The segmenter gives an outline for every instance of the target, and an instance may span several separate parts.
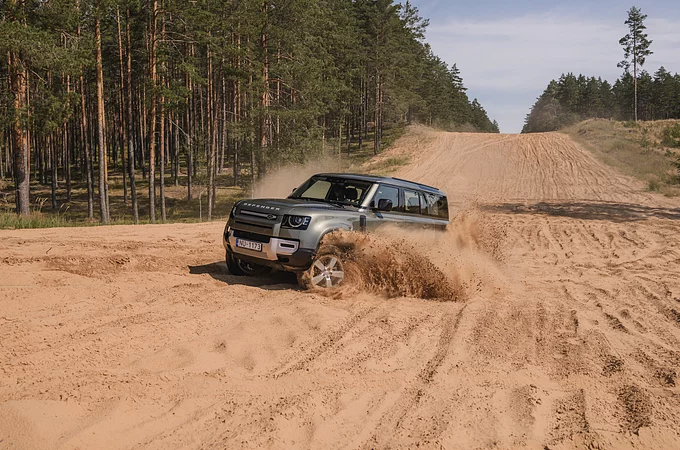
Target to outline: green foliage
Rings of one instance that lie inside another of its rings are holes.
[[[205,0],[197,1],[175,0],[151,1],[129,0],[19,0],[0,3],[0,94],[0,126],[5,130],[15,123],[14,134],[30,137],[27,148],[30,155],[30,176],[45,186],[55,180],[51,205],[58,205],[57,193],[67,172],[82,182],[90,171],[91,192],[98,183],[106,154],[109,169],[120,172],[124,153],[132,149],[135,170],[148,174],[152,153],[158,168],[160,154],[168,157],[166,170],[185,173],[191,162],[193,184],[213,170],[235,173],[240,185],[248,184],[280,164],[308,161],[324,152],[361,152],[374,136],[374,153],[389,143],[390,130],[416,121],[448,129],[499,132],[497,123],[490,120],[480,102],[468,98],[459,70],[438,58],[424,39],[428,22],[409,1],[381,0]],[[100,23],[103,84],[95,74],[95,23]],[[5,178],[11,178],[12,158],[0,153]],[[98,115],[99,88],[104,94],[104,116]],[[105,149],[98,148],[100,123],[104,138]],[[7,148],[8,133],[2,134],[0,148]],[[217,153],[220,167],[211,163]]]
[[[674,123],[676,124],[669,125],[664,128],[662,132],[662,144],[665,146],[675,148],[680,148],[680,123]]]
[[[676,168],[678,173],[678,182],[680,182],[680,155],[677,155],[674,161],[673,160],[673,164]]]
[[[13,212],[5,211],[0,211],[0,230],[5,229],[43,228],[71,226],[72,222],[69,221],[58,215],[37,213],[33,213],[27,216],[20,216]]]
[[[639,127],[634,121],[634,97],[633,76],[626,71],[613,85],[600,78],[580,76],[570,73],[550,82],[548,86],[533,106],[526,118],[523,132],[534,132],[553,131],[589,118],[604,118],[625,121],[625,126],[631,128]],[[644,120],[655,120],[680,118],[680,74],[672,75],[662,67],[652,76],[644,70],[640,75],[638,81],[638,89],[639,119]]]
[[[187,77],[205,93],[208,75],[206,66],[209,48],[214,69],[229,89],[234,81],[241,84],[243,94],[258,100],[267,89],[272,100],[268,113],[280,126],[276,149],[263,156],[265,162],[296,160],[318,147],[323,127],[330,135],[363,107],[364,121],[373,121],[376,74],[382,78],[384,124],[406,121],[416,121],[449,128],[468,123],[481,131],[497,131],[480,104],[468,101],[459,71],[440,60],[423,40],[428,22],[408,0],[402,4],[389,0],[275,0],[265,3],[255,0],[237,2],[165,0],[163,10],[167,38],[158,41],[159,75],[167,80],[166,84],[151,83],[148,78],[148,29],[152,2],[112,0],[103,1],[53,0],[49,2],[31,0],[15,4],[4,2],[0,9],[0,53],[17,52],[32,74],[32,126],[39,135],[47,134],[72,117],[79,97],[66,95],[64,77],[85,75],[87,95],[93,95],[94,40],[92,23],[95,7],[102,18],[104,58],[105,94],[108,99],[118,99],[118,65],[117,16],[122,15],[122,27],[126,25],[125,10],[129,7],[133,57],[133,84],[148,88],[144,101],[148,107],[151,92],[164,98],[166,111],[183,115],[199,90],[188,91],[184,85]],[[249,138],[258,133],[258,104],[253,102],[242,123],[229,122],[229,132]],[[270,79],[280,80],[286,101],[275,98],[272,84],[264,85],[261,78],[266,57]],[[1,108],[0,123],[7,123],[11,108]],[[1,90],[0,105],[9,105],[11,97]],[[195,143],[206,143],[203,129],[193,138]],[[263,35],[267,36],[268,47],[264,48],[261,41]]]
[[[658,192],[660,191],[662,186],[661,182],[657,179],[652,179],[648,181],[648,190],[654,192]]]
[[[639,8],[633,6],[628,12],[628,17],[625,23],[629,28],[629,33],[620,39],[619,44],[624,47],[624,59],[617,66],[628,72],[631,65],[638,66],[643,66],[647,56],[651,55],[653,52],[649,50],[652,41],[648,39],[648,35],[644,32],[646,28],[644,21],[648,16],[643,14]]]

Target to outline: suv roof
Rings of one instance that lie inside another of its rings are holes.
[[[387,183],[398,187],[407,188],[418,189],[429,192],[444,195],[445,197],[445,193],[438,189],[424,184],[398,178],[371,175],[347,173],[320,173],[313,176],[323,176],[338,177],[364,181],[368,181],[374,183]]]

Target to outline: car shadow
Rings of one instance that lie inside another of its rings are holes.
[[[281,271],[274,271],[268,275],[255,277],[243,276],[237,276],[230,274],[224,261],[194,266],[188,266],[190,275],[203,275],[208,274],[214,279],[229,285],[240,285],[260,288],[264,290],[281,290],[300,289],[295,274],[293,273]]]
[[[680,220],[680,208],[671,208],[653,207],[636,204],[613,202],[542,202],[534,204],[508,203],[484,205],[482,209],[492,212],[518,214],[538,214],[587,220],[608,220],[614,222],[626,222],[639,221],[651,218],[660,218],[674,220]]]

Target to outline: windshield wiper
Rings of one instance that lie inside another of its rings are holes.
[[[346,206],[352,206],[352,205],[338,201],[323,199],[304,197],[289,197],[289,199],[301,200],[310,201],[314,202],[327,203],[344,208]]]
[[[345,206],[350,206],[345,203],[338,201],[325,200],[325,202],[332,204],[336,206],[339,206],[343,208],[343,210]]]

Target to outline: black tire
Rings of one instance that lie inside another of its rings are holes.
[[[228,251],[226,253],[226,264],[229,271],[232,275],[239,276],[263,276],[268,274],[273,270],[270,267],[256,264],[244,261],[234,256],[232,252]]]
[[[331,289],[339,287],[345,281],[344,258],[343,254],[337,247],[328,245],[322,245],[317,253],[309,269],[305,271],[297,273],[298,284],[304,289],[308,290],[323,289]]]

